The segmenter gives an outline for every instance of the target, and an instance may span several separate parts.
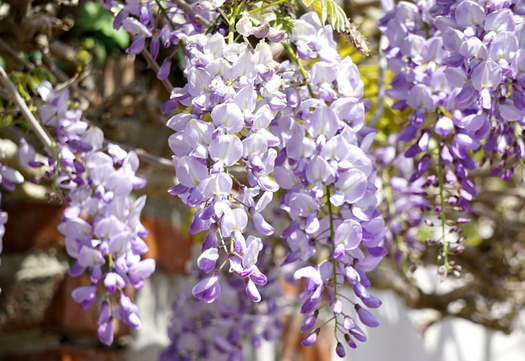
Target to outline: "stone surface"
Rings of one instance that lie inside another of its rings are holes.
[[[143,256],[146,258],[153,258],[157,263],[157,267],[171,273],[180,273],[184,272],[186,262],[190,258],[192,241],[188,234],[184,235],[180,228],[174,226],[168,221],[161,219],[157,219],[149,217],[143,217],[142,221],[144,225],[151,233],[145,240],[151,250]]]
[[[0,270],[0,287],[3,291],[0,295],[0,333],[26,330],[41,326],[48,308],[52,303],[55,293],[59,287],[68,268],[66,257],[63,253],[52,250],[46,252],[42,251],[17,254],[3,254]]]
[[[90,285],[91,283],[89,276],[85,275],[80,277],[74,278],[66,276],[60,286],[49,308],[47,309],[43,326],[46,330],[50,330],[62,333],[66,337],[70,338],[75,337],[87,337],[96,339],[97,335],[99,308],[101,301],[100,297],[96,305],[86,310],[82,309],[79,304],[74,301],[71,296],[72,291],[76,288],[82,286]],[[115,338],[128,334],[130,330],[122,323],[114,323]],[[106,291],[103,285],[100,281],[97,292],[100,296]],[[128,293],[131,297],[134,295]]]

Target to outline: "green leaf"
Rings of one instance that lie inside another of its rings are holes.
[[[311,5],[314,1],[315,0],[302,0],[303,4],[307,7]]]
[[[12,114],[7,114],[5,117],[1,118],[0,119],[0,128],[7,128],[13,122],[13,118],[14,119]]]
[[[130,40],[128,33],[122,29],[116,31],[113,27],[114,18],[109,12],[105,10],[99,2],[90,1],[85,3],[80,10],[80,15],[75,23],[75,27],[82,33],[95,33],[99,31],[105,36],[114,40],[123,50],[129,46]]]
[[[88,65],[91,58],[91,54],[88,51],[84,50],[79,50],[79,51],[76,56],[76,59],[79,65],[79,66],[82,70],[86,69]],[[105,53],[104,55],[104,60],[105,58]],[[89,39],[93,40],[90,38],[89,38]],[[94,46],[95,45],[91,46],[94,47]],[[94,45],[94,40],[93,43]]]
[[[320,19],[322,24],[324,25],[328,18],[332,26],[336,31],[341,32],[345,30],[349,24],[349,20],[344,11],[341,7],[332,0],[315,0],[313,3],[313,7]]]
[[[313,3],[313,7],[319,17],[321,21],[321,24],[325,25],[327,18],[327,9],[326,2],[329,0],[317,0]]]
[[[328,12],[331,23],[334,29],[339,32],[344,31],[348,23],[348,19],[343,9],[338,5],[331,0],[325,0],[327,4]]]

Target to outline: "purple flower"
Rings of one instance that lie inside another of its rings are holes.
[[[254,282],[247,278],[245,292],[249,299],[253,302],[260,302],[261,300],[261,296]]]
[[[171,58],[166,58],[163,63],[158,72],[157,77],[159,80],[163,80],[167,79],[170,73],[171,68],[172,60]]]
[[[215,272],[212,277],[207,278],[201,281],[193,288],[192,292],[194,296],[198,298],[203,300],[204,302],[209,303],[214,301],[220,296],[221,288],[219,282],[219,273]]]
[[[215,267],[216,262],[219,257],[218,249],[214,248],[210,248],[206,250],[199,256],[199,257],[197,262],[199,267],[203,270],[206,274],[212,271]]]
[[[85,286],[79,287],[72,291],[72,296],[76,303],[80,303],[82,308],[85,309],[89,308],[95,303],[96,299],[96,286],[92,285],[93,286]]]
[[[357,313],[359,318],[362,323],[369,327],[376,327],[380,325],[380,321],[373,315],[367,310],[358,304],[356,304],[355,307]]]
[[[340,358],[344,358],[346,355],[346,353],[344,347],[341,342],[338,342],[336,346],[336,353]]]
[[[313,332],[308,335],[301,343],[304,347],[310,346],[316,342],[319,334],[320,332],[320,328],[316,328]]]
[[[155,270],[156,266],[156,262],[152,259],[146,259],[132,265],[129,269],[129,280],[132,286],[137,289],[142,288],[144,284],[143,279],[150,277]]]
[[[113,332],[112,321],[108,321],[110,322],[103,323],[99,325],[98,330],[98,336],[101,342],[106,345],[109,346],[113,343],[114,334]]]

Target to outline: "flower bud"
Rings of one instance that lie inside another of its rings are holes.
[[[320,332],[320,328],[317,328],[311,333],[302,341],[302,345],[306,347],[311,345],[315,343],[317,340],[318,336]]]
[[[344,348],[341,342],[338,342],[336,348],[336,353],[340,358],[344,358],[346,355],[346,353]]]

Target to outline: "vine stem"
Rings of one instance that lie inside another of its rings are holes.
[[[438,155],[438,167],[439,187],[440,201],[441,211],[440,209],[442,232],[443,246],[444,268],[444,277],[446,277],[449,269],[448,256],[448,244],[445,237],[446,232],[445,227],[445,221],[444,198],[444,194],[443,196],[444,186],[443,163],[440,155]],[[439,135],[438,140],[441,145],[441,138]]]
[[[294,61],[298,66],[301,74],[306,81],[307,82],[307,86],[310,96],[314,99],[315,95],[312,89],[309,81],[308,76],[304,67],[300,60],[295,53],[291,47],[285,42],[280,43],[282,44],[286,51],[287,51]]]
[[[173,32],[175,29],[175,25],[172,20],[168,15],[166,11],[161,5],[159,0],[155,0],[156,3],[164,17],[166,18],[169,23],[172,30]],[[182,51],[187,58],[188,55],[185,48],[183,43],[181,41],[179,46]],[[156,73],[158,73],[158,69],[160,69],[160,68],[154,59],[150,56],[153,61],[157,64],[157,68]],[[168,82],[164,85],[167,87],[171,84],[168,79]],[[171,90],[168,89],[168,93],[172,94],[171,93],[173,86],[171,86]],[[145,55],[143,51],[143,56],[148,57],[146,53]],[[172,54],[170,57],[174,56]]]
[[[232,10],[232,14],[230,19],[229,20],[229,28],[228,39],[228,43],[231,44],[234,42],[234,35],[235,31],[236,19],[241,10],[244,6],[247,0],[243,0],[237,7],[237,0],[235,0],[234,6]]]

